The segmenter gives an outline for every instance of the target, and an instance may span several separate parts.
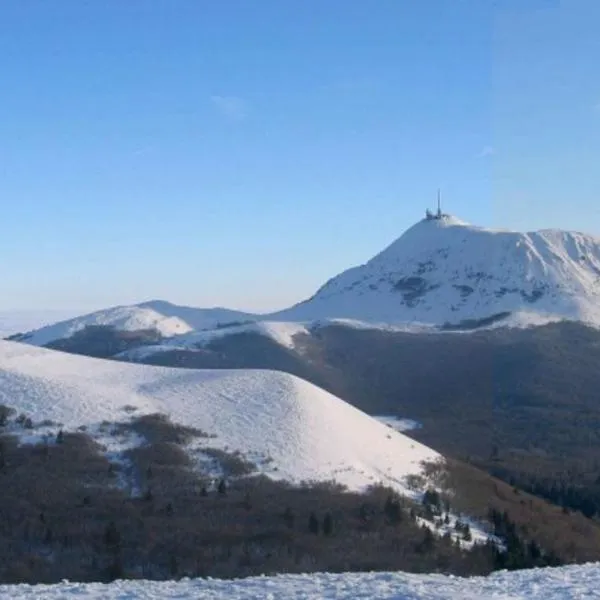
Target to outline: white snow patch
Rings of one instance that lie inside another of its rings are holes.
[[[438,453],[380,423],[336,397],[305,381],[286,373],[257,370],[193,370],[155,367],[82,357],[13,342],[0,342],[0,402],[33,417],[36,422],[48,419],[62,423],[65,430],[75,430],[82,425],[92,429],[104,421],[124,421],[122,408],[126,405],[134,406],[136,415],[166,413],[174,422],[197,428],[218,437],[210,440],[210,446],[229,451],[239,450],[244,456],[272,458],[265,470],[269,475],[295,482],[335,480],[352,489],[361,489],[371,484],[382,483],[408,495],[413,495],[403,481],[408,474],[421,474],[422,462],[442,459]]]
[[[144,308],[137,306],[122,306],[108,309],[57,323],[28,333],[24,341],[31,344],[43,346],[57,340],[71,337],[78,332],[88,327],[99,326],[110,326],[121,331],[155,330],[165,337],[186,333],[193,330],[187,323],[176,317],[166,317],[150,308]]]
[[[503,600],[560,600],[600,598],[600,562],[583,565],[494,573],[486,577],[464,578],[437,574],[427,575],[391,572],[282,575],[232,580],[206,579],[184,579],[177,581],[118,581],[110,584],[65,582],[55,585],[0,585],[0,596],[17,600],[64,600],[70,598],[113,600],[167,600],[176,598],[180,600],[262,600],[271,599],[324,600],[328,599],[347,600],[480,600],[492,598]]]
[[[411,419],[396,417],[398,416],[373,416],[376,420],[397,431],[401,432],[408,431],[421,428],[422,424],[417,421]]]
[[[297,334],[308,333],[306,326],[300,323],[272,322],[264,321],[235,326],[226,327],[210,330],[194,332],[168,340],[164,345],[167,347],[171,344],[176,347],[191,348],[205,345],[216,339],[233,335],[237,335],[247,333],[256,333],[270,338],[286,348],[294,349],[294,338]]]

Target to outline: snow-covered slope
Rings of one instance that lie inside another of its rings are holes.
[[[221,338],[243,334],[258,334],[271,339],[285,348],[295,349],[295,336],[299,334],[309,334],[309,329],[301,323],[293,323],[260,321],[237,326],[225,327],[209,330],[191,332],[187,334],[171,337],[162,341],[158,344],[144,345],[118,353],[115,358],[142,362],[148,357],[158,353],[169,352],[176,350],[192,350],[204,347],[211,342]]]
[[[402,480],[407,474],[419,473],[421,461],[441,458],[436,452],[394,431],[322,389],[291,375],[268,371],[203,371],[142,366],[82,357],[13,342],[0,342],[0,402],[29,415],[38,423],[47,419],[61,423],[67,431],[85,424],[91,431],[104,420],[111,422],[125,420],[124,406],[135,407],[137,415],[159,412],[168,414],[174,422],[196,427],[218,437],[210,440],[210,445],[221,449],[238,450],[249,457],[270,458],[267,474],[293,481],[334,479],[356,490],[379,481],[405,491]]]
[[[257,315],[245,312],[218,307],[216,308],[198,308],[173,304],[162,300],[151,300],[153,301],[144,302],[136,306],[143,309],[150,309],[168,318],[176,318],[186,322],[187,325],[193,330],[202,330],[214,328],[219,325],[228,324],[234,322],[245,322],[257,319]]]
[[[195,330],[210,329],[226,323],[249,320],[250,316],[246,313],[219,308],[209,309],[199,309],[176,305],[161,301],[151,301],[137,305],[113,307],[60,322],[29,332],[22,340],[29,343],[42,346],[61,339],[68,338],[87,327],[102,326],[110,326],[122,331],[155,330],[163,336],[168,337],[185,334]]]
[[[341,318],[390,323],[415,322],[439,325],[489,317],[504,312],[520,312],[600,323],[600,240],[581,233],[551,230],[527,233],[486,229],[469,225],[451,216],[445,216],[440,219],[424,220],[417,223],[392,244],[365,264],[348,270],[330,280],[309,300],[269,317],[292,321],[308,321],[325,318]]]
[[[263,600],[272,598],[312,600],[353,600],[357,599],[384,600],[482,600],[494,598],[501,600],[550,600],[589,599],[600,597],[600,564],[592,564],[495,573],[486,577],[463,578],[443,575],[420,575],[397,572],[363,573],[324,573],[305,575],[283,575],[232,580],[206,579],[184,579],[177,581],[118,581],[110,584],[65,582],[57,585],[0,585],[0,597],[18,600],[53,600],[74,598],[105,600],[127,599],[132,600],[174,599],[185,600]]]

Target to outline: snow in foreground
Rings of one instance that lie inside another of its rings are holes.
[[[102,422],[128,421],[132,416],[156,413],[168,414],[173,422],[197,428],[217,437],[206,442],[212,447],[230,451],[239,451],[271,477],[295,482],[336,480],[354,490],[379,483],[396,488],[400,493],[412,494],[402,481],[407,475],[421,473],[421,462],[441,459],[436,452],[381,423],[329,393],[297,377],[280,372],[253,370],[195,370],[155,367],[82,357],[3,340],[0,344],[0,401],[33,418],[35,424],[47,420],[58,422],[64,430],[74,430],[84,425],[90,433],[96,431]],[[21,432],[25,436],[35,435],[35,429]],[[101,441],[110,446],[110,437]]]
[[[126,598],[130,600],[145,599],[213,600],[218,599],[238,600],[261,599],[341,599],[431,600],[452,599],[468,600],[497,598],[501,600],[534,599],[555,600],[600,598],[600,564],[585,565],[512,572],[499,572],[487,577],[465,579],[440,575],[417,575],[401,573],[364,573],[293,575],[284,575],[273,577],[257,577],[234,581],[213,580],[188,580],[161,582],[136,581],[116,582],[108,585],[67,583],[56,585],[37,585],[0,586],[1,598],[52,600],[74,597],[113,600]]]

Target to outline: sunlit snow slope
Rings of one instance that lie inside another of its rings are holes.
[[[222,324],[248,320],[249,314],[220,308],[201,309],[175,305],[164,301],[151,301],[137,305],[113,307],[49,325],[28,333],[24,341],[37,345],[46,345],[54,341],[70,337],[86,327],[103,326],[110,326],[122,331],[154,330],[166,337],[176,336],[199,330],[214,328]]]
[[[488,229],[472,226],[450,216],[439,219],[420,221],[388,247],[365,264],[348,270],[330,280],[311,299],[269,317],[293,321],[307,321],[325,318],[344,318],[388,323],[417,322],[439,325],[489,317],[503,312],[532,313],[600,323],[600,239],[580,233],[552,230],[525,233]]]
[[[381,482],[401,489],[404,475],[420,472],[420,461],[440,458],[437,453],[389,428],[325,391],[292,375],[268,371],[203,371],[142,366],[77,356],[13,342],[0,342],[0,402],[32,416],[35,423],[48,419],[62,423],[68,430],[82,425],[93,426],[104,420],[111,422],[124,419],[123,406],[130,405],[138,409],[136,414],[165,413],[175,422],[193,426],[218,437],[210,442],[210,446],[238,450],[249,456],[271,457],[270,473],[291,481],[334,479],[356,490],[368,484]]]

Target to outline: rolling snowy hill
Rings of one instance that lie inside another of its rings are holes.
[[[12,342],[0,342],[0,402],[32,417],[35,424],[50,419],[68,431],[84,426],[93,432],[102,421],[114,422],[127,419],[126,405],[137,414],[166,413],[175,422],[198,428],[217,437],[209,442],[212,447],[240,451],[254,462],[269,461],[265,471],[268,475],[296,482],[307,480],[335,480],[356,490],[379,481],[407,492],[402,480],[406,475],[421,472],[421,461],[440,459],[439,454],[380,423],[336,397],[313,385],[292,375],[268,371],[203,371],[141,366],[81,357]]]
[[[44,346],[56,340],[68,338],[88,327],[96,327],[109,326],[121,331],[139,331],[152,330],[166,338],[206,329],[211,329],[227,323],[249,320],[249,314],[220,308],[200,309],[175,305],[161,301],[150,301],[138,305],[113,307],[55,323],[30,332],[22,337],[23,341],[37,345]]]

